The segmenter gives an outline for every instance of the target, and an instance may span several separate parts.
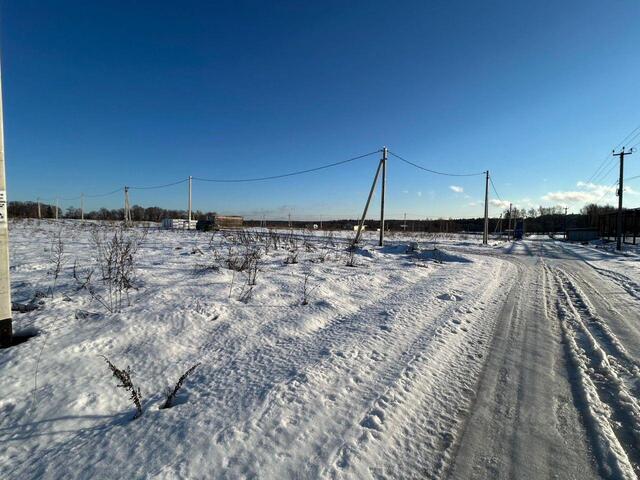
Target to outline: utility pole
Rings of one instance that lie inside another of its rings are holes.
[[[512,233],[511,229],[512,231],[511,225],[512,227],[512,205],[510,202],[509,213],[509,220],[507,234],[507,241],[509,241],[511,239],[513,231]]]
[[[613,152],[613,156],[617,156],[620,158],[619,175],[619,182],[617,194],[618,196],[618,204],[617,227],[616,235],[617,239],[616,249],[620,251],[622,248],[623,234],[622,230],[623,226],[623,210],[622,212],[623,204],[623,181],[624,159],[625,155],[630,155],[633,153],[633,149],[626,151],[624,146],[619,153],[615,153],[615,149]]]
[[[10,284],[9,271],[9,249],[8,226],[7,207],[4,146],[3,117],[2,101],[1,72],[0,75],[0,346],[9,346],[12,342],[12,329],[11,306]]]
[[[488,230],[489,226],[488,215],[488,200],[489,178],[489,170],[486,171],[485,188],[484,214],[484,221],[483,240],[483,244],[486,245],[488,244]]]
[[[406,232],[407,225],[406,222],[406,213],[404,213],[403,222],[404,223],[400,226],[403,228],[403,232]]]
[[[383,153],[381,162],[382,168],[381,193],[381,206],[380,223],[380,227],[379,246],[383,246],[384,242],[384,238],[385,218],[384,214],[385,204],[386,180],[386,166],[388,155],[388,151],[386,145],[381,153]]]
[[[125,185],[124,190],[124,223],[126,227],[130,226],[132,222],[130,209],[129,198],[129,187]]]
[[[37,209],[38,219],[41,219],[41,206],[40,199],[38,196],[37,201]]]
[[[358,243],[364,224],[365,219],[370,203],[372,197],[376,186],[378,177],[383,164],[383,160],[380,160],[374,178],[364,210],[360,221],[358,227],[357,232],[352,244],[354,246]]]
[[[568,207],[565,206],[564,211],[565,209],[564,216],[564,223],[565,237],[565,241],[567,238],[567,219]]]
[[[192,215],[192,176],[189,176],[188,180],[188,229],[192,228],[191,227]]]
[[[56,197],[56,201],[55,218],[56,222],[58,219],[58,212],[59,208],[58,203],[59,205],[58,197]]]
[[[81,221],[84,221],[84,193],[81,193],[80,198],[80,203],[81,217]]]
[[[288,226],[290,229],[292,225],[291,224],[291,215],[292,214],[288,213]]]

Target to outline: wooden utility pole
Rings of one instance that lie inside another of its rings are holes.
[[[633,153],[633,149],[626,151],[624,146],[619,153],[615,153],[615,149],[613,152],[613,156],[617,156],[620,158],[619,173],[619,182],[617,194],[618,196],[618,214],[617,212],[616,247],[617,250],[622,250],[623,234],[622,230],[623,228],[623,181],[624,159],[625,155],[630,155]]]
[[[385,206],[386,178],[386,166],[388,155],[388,151],[386,145],[381,153],[383,153],[381,162],[382,168],[381,193],[381,206],[380,223],[380,227],[379,246],[383,246],[384,242],[385,216],[384,214]]]
[[[511,231],[512,221],[512,205],[510,202],[509,213],[509,219],[507,235],[507,239],[508,241],[512,238],[512,234],[513,232]]]
[[[486,171],[485,188],[484,214],[484,221],[483,240],[483,244],[486,245],[488,244],[488,231],[489,227],[488,216],[488,200],[489,178],[489,170]]]
[[[6,184],[5,170],[4,149],[3,115],[2,102],[1,72],[0,73],[0,346],[9,346],[12,342],[11,293],[10,288],[9,265],[9,249],[8,226]]]
[[[360,221],[358,227],[357,232],[352,244],[354,246],[357,244],[360,238],[361,234],[364,224],[365,219],[370,203],[372,197],[376,186],[378,177],[384,161],[381,160],[378,165],[374,178],[364,210]]]
[[[192,176],[189,176],[188,181],[188,229],[192,228],[191,227],[192,215]]]

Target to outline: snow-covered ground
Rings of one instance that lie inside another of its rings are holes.
[[[500,311],[518,269],[510,262],[488,253],[503,251],[499,242],[483,248],[478,237],[404,235],[392,237],[384,248],[375,247],[375,233],[367,232],[367,245],[350,255],[346,241],[354,233],[305,232],[251,235],[151,230],[128,230],[123,235],[140,244],[133,257],[133,278],[120,309],[108,294],[97,257],[115,231],[115,226],[74,222],[16,221],[11,224],[12,299],[23,306],[38,305],[36,310],[14,314],[14,330],[39,334],[20,345],[0,351],[0,469],[3,478],[304,478],[441,477],[449,468],[475,395]],[[133,383],[141,390],[143,415],[132,421],[136,409],[127,392],[118,387],[102,355],[121,368],[130,366]],[[172,409],[160,409],[167,388],[194,364],[200,364],[185,381]],[[252,268],[239,272],[227,267],[249,258]],[[60,274],[54,279],[59,258]]]
[[[492,240],[484,247],[478,235],[391,234],[385,247],[377,247],[377,233],[365,232],[364,246],[352,252],[347,248],[354,232],[288,231],[201,232],[129,229],[120,234],[120,262],[105,260],[118,225],[101,223],[16,221],[11,224],[11,268],[16,333],[38,334],[21,344],[0,351],[0,470],[3,478],[456,478],[636,478],[640,472],[640,264],[633,248],[619,254],[597,245],[574,244],[537,236],[516,243]],[[119,387],[104,357],[122,370],[130,365],[133,384],[140,389],[143,413],[138,419],[130,393]],[[169,388],[193,365],[170,409],[160,409]],[[121,277],[114,265],[125,267]]]

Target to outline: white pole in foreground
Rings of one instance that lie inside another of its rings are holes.
[[[81,221],[84,221],[84,193],[81,193],[80,200],[81,219]]]
[[[12,339],[11,299],[9,271],[8,219],[7,212],[6,180],[5,173],[3,117],[1,78],[1,71],[0,74],[0,346],[10,346]]]
[[[188,189],[188,229],[192,228],[191,227],[192,215],[192,176],[189,176]]]

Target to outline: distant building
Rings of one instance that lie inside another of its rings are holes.
[[[354,231],[358,231],[359,225],[355,225],[354,227],[353,225],[353,229]],[[363,232],[366,229],[366,225],[363,225],[362,228]]]
[[[599,230],[595,228],[571,228],[566,230],[566,240],[571,241],[586,242],[600,238]]]
[[[206,231],[222,229],[233,228],[239,228],[243,227],[243,216],[234,216],[216,215],[208,219],[198,220],[196,227],[199,230]]]
[[[197,221],[193,220],[190,221],[186,219],[167,219],[162,219],[162,229],[195,229]]]

